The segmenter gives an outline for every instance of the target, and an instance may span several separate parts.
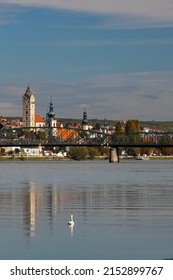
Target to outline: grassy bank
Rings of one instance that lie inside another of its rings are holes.
[[[68,158],[60,158],[56,157],[56,158],[50,156],[49,158],[49,156],[41,157],[35,157],[37,156],[31,157],[33,156],[27,157],[16,157],[18,156],[12,157],[4,156],[0,156],[0,161],[44,161],[48,160],[55,161],[62,161],[71,160]]]
[[[65,157],[67,158],[50,157],[52,156],[39,157],[33,156],[35,157],[29,156],[31,157],[19,157],[15,156],[15,157],[4,156],[0,156],[0,161],[71,161],[72,159]],[[149,156],[147,157],[151,160],[173,160],[173,156]],[[99,160],[104,161],[109,159],[105,157],[97,157],[93,160],[101,161]],[[120,161],[124,160],[137,159],[133,157],[128,157],[126,158],[120,157]],[[88,160],[87,158],[86,160]]]
[[[173,156],[150,156],[149,158],[152,160],[170,160],[168,159],[173,160]]]

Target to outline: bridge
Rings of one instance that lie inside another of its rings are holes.
[[[107,146],[111,143],[112,135],[106,134],[92,130],[87,131],[85,130],[72,128],[46,127],[33,127],[29,128],[11,128],[13,129],[5,128],[0,129],[0,147],[35,147],[40,145],[47,147],[54,146],[54,147],[58,146],[62,147],[63,146],[90,146],[88,147],[97,146]]]
[[[173,132],[140,132],[118,133],[113,133],[112,135],[96,131],[96,130],[86,130],[71,128],[63,128],[33,127],[31,128],[2,128],[0,131],[0,147],[14,147],[18,146],[23,147],[35,147],[41,145],[46,147],[51,146],[86,146],[90,147],[99,146],[106,146],[115,148],[122,147],[155,147],[159,148],[164,147],[173,147]]]
[[[27,128],[2,128],[0,131],[0,147],[36,147],[40,146],[49,147],[54,147],[58,146],[61,147],[74,146],[101,147],[110,147],[114,151],[121,147],[154,147],[158,148],[167,147],[173,147],[173,132],[147,132],[149,133],[142,132],[116,133],[116,132],[111,135],[93,130],[85,130],[72,128],[46,127],[37,127]]]

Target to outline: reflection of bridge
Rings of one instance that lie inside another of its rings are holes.
[[[105,146],[118,149],[120,147],[154,147],[158,148],[165,147],[173,147],[173,132],[159,132],[146,133],[142,132],[132,133],[115,133],[112,135],[103,133],[93,130],[85,130],[70,128],[43,128],[33,127],[31,128],[11,128],[13,129],[2,128],[0,131],[0,147],[30,147],[43,146],[48,147],[53,146],[53,147],[57,146],[61,147],[72,146],[86,146],[91,147],[98,146],[102,147]]]

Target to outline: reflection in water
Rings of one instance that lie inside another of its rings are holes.
[[[24,229],[24,235],[34,237],[36,233],[36,227],[40,219],[46,219],[48,220],[52,230],[53,223],[56,223],[57,215],[69,209],[82,209],[84,218],[87,224],[87,217],[90,211],[97,210],[109,210],[114,211],[115,215],[121,216],[121,223],[125,218],[133,217],[133,225],[129,223],[129,226],[138,226],[138,220],[141,220],[141,213],[148,216],[153,215],[154,211],[156,216],[158,208],[163,211],[166,209],[172,211],[173,188],[164,188],[158,185],[157,187],[157,191],[153,191],[150,186],[130,185],[122,185],[118,184],[98,186],[89,186],[86,188],[80,188],[80,192],[77,186],[59,186],[54,184],[51,186],[45,187],[29,181],[25,186],[19,189],[19,187],[15,192],[12,190],[6,192],[6,190],[0,192],[0,220],[10,220],[13,216],[20,217],[21,211],[22,210]],[[73,236],[73,226],[70,226],[71,235]]]
[[[69,225],[70,233],[71,233],[71,237],[73,237],[74,229],[74,225]]]
[[[73,215],[71,215],[71,218],[68,223],[70,230],[72,238],[73,236],[73,232],[74,224]]]
[[[32,237],[35,235],[36,225],[36,216],[41,209],[42,207],[42,198],[41,193],[38,193],[37,191],[37,187],[34,183],[30,182],[23,190],[23,219],[25,234],[28,236]]]

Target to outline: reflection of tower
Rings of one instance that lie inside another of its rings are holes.
[[[35,98],[31,91],[29,86],[28,86],[24,95],[23,96],[23,126],[26,127],[34,127],[35,125]]]
[[[25,227],[26,233],[26,235],[31,236],[29,237],[35,236],[36,222],[36,216],[38,211],[40,210],[42,202],[42,195],[39,193],[38,193],[36,185],[32,183],[31,182],[25,191],[23,197],[23,219]]]
[[[86,109],[84,109],[83,115],[82,126],[83,131],[84,130],[88,130],[88,122]]]
[[[48,202],[47,200],[48,208],[48,214],[50,218],[50,219],[52,223],[52,220],[56,217],[57,211],[57,190],[56,186],[52,186],[48,188],[47,198]]]

